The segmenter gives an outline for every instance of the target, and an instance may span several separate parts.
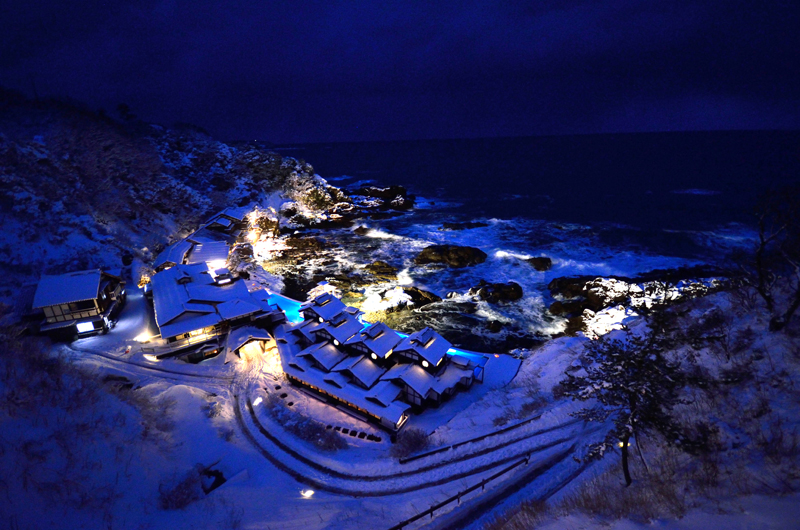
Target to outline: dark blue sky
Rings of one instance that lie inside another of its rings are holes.
[[[679,130],[738,129],[800,129],[800,1],[744,2],[725,0],[644,0],[501,2],[401,2],[351,1],[245,2],[229,0],[82,2],[3,2],[0,6],[0,85],[32,94],[34,84],[40,95],[67,96],[110,111],[124,101],[143,119],[168,124],[178,121],[194,123],[225,139],[258,139],[274,142],[373,140]]]

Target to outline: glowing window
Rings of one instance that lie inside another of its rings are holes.
[[[91,322],[82,322],[77,324],[77,331],[80,333],[84,333],[94,331],[94,324]]]

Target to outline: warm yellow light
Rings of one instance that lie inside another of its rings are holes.
[[[258,241],[257,240],[260,234],[255,230],[250,230],[247,236],[248,240],[252,242]]]
[[[215,270],[225,267],[227,262],[226,260],[214,260],[207,262],[207,265],[210,269]]]
[[[305,489],[307,490],[301,490],[300,494],[305,498],[311,498],[314,494],[315,493],[314,491],[310,489]]]
[[[157,362],[159,361],[157,357],[155,355],[149,354],[144,354],[143,358],[144,357],[147,360],[153,362]]]
[[[253,406],[257,406],[258,405],[263,401],[262,397],[258,397],[254,400],[253,405]]]
[[[147,332],[143,332],[135,337],[134,340],[138,342],[143,343],[147,342],[154,337]]]
[[[423,360],[422,362],[422,366],[426,368],[429,367],[429,362],[427,360]]]

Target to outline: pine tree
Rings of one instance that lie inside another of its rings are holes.
[[[632,483],[628,464],[629,454],[629,440],[647,432],[659,432],[671,439],[677,431],[676,424],[670,414],[672,407],[679,402],[678,394],[682,385],[682,379],[677,363],[673,363],[664,358],[660,332],[649,330],[641,336],[626,329],[623,338],[604,338],[587,344],[585,374],[573,375],[568,373],[566,379],[561,383],[566,395],[582,401],[596,401],[595,405],[582,411],[578,414],[588,420],[605,420],[613,414],[614,427],[603,442],[593,447],[590,455],[600,457],[618,442],[621,448],[623,470],[626,486]]]

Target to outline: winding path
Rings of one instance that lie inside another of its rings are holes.
[[[448,527],[462,525],[472,517],[493,507],[508,495],[557,468],[563,469],[561,480],[543,487],[542,496],[549,496],[579,475],[587,464],[572,459],[582,438],[594,436],[603,427],[580,425],[580,420],[570,419],[559,424],[528,430],[529,422],[521,422],[518,428],[506,429],[489,441],[485,440],[465,442],[448,451],[421,457],[412,464],[400,464],[388,460],[386,467],[391,471],[379,472],[370,469],[360,472],[351,465],[346,471],[334,462],[323,462],[283,441],[285,432],[277,432],[282,427],[266,425],[255,411],[247,387],[253,380],[252,374],[238,372],[232,375],[197,373],[147,364],[107,353],[98,349],[71,344],[64,347],[70,351],[99,358],[107,366],[140,377],[156,377],[189,384],[210,385],[227,388],[232,394],[236,423],[243,436],[259,453],[276,467],[300,482],[321,491],[357,497],[384,497],[409,493],[443,485],[459,486],[454,482],[473,477],[477,481],[507,464],[524,459],[527,463],[500,480],[472,502],[441,515],[442,522]],[[137,314],[130,317],[138,325],[143,315]],[[106,341],[100,339],[98,346],[105,346]],[[135,305],[142,305],[144,300],[136,300]],[[115,338],[114,343],[121,344],[120,338]],[[437,513],[435,525],[441,517]]]

